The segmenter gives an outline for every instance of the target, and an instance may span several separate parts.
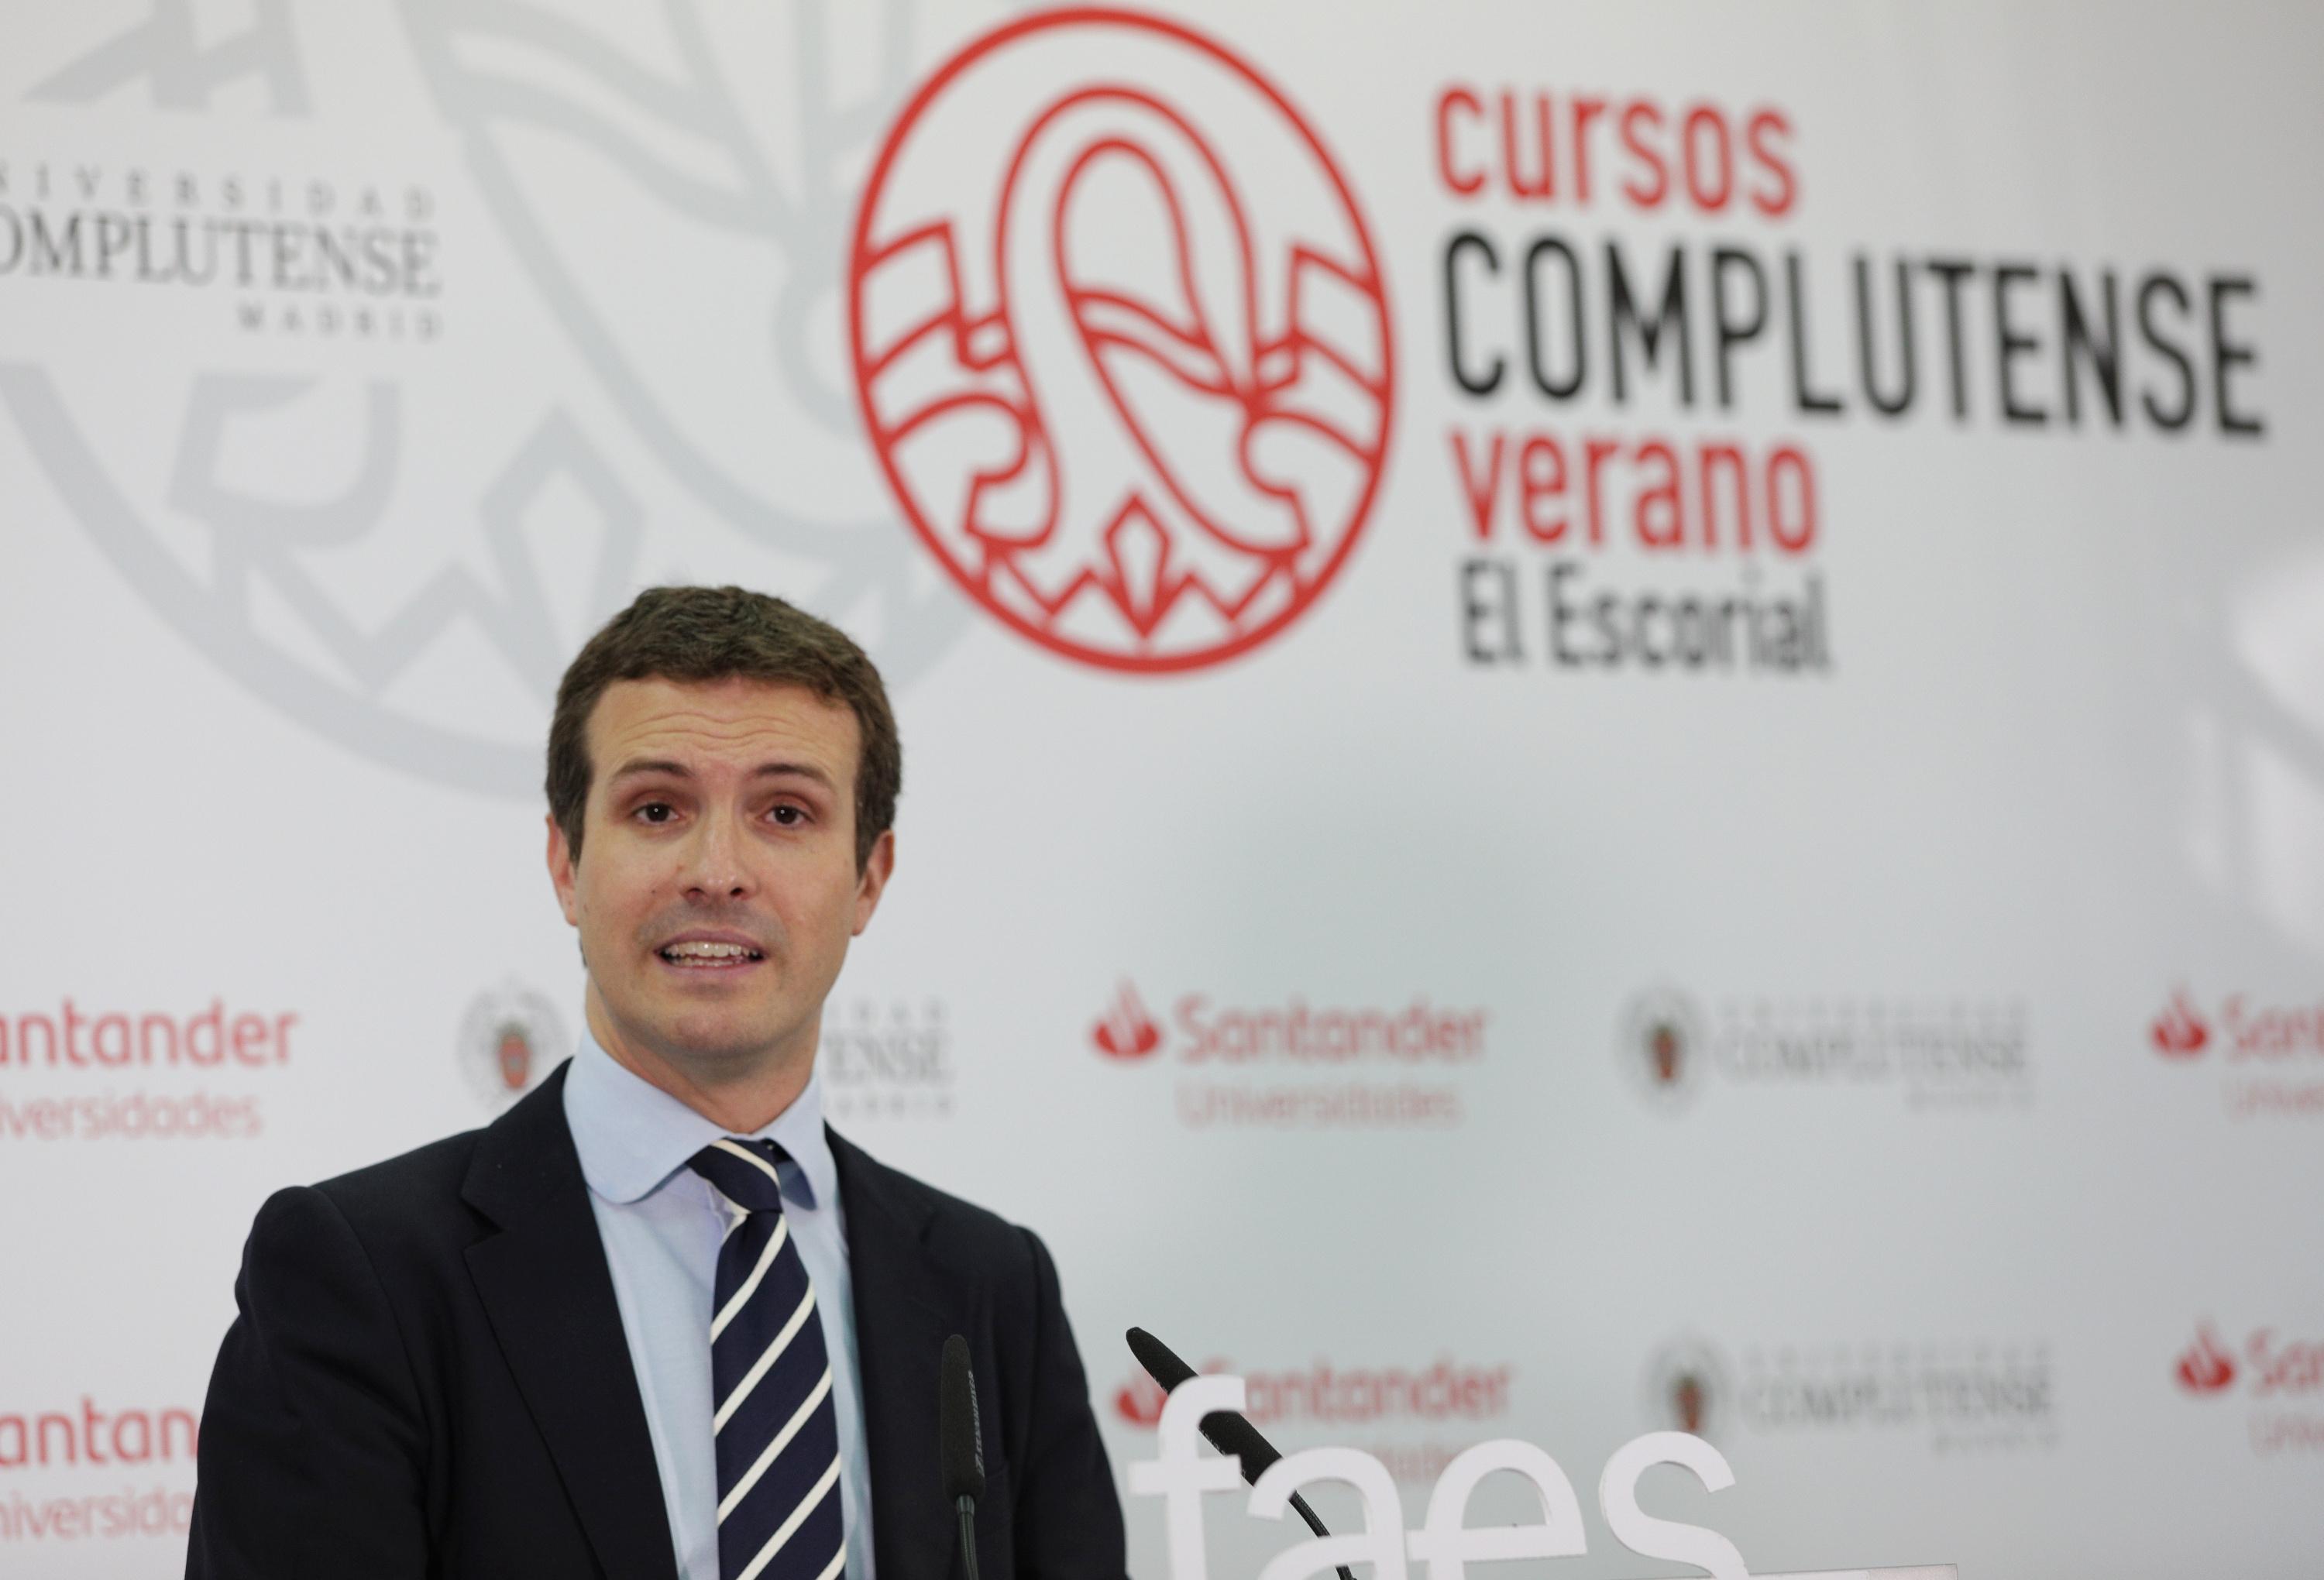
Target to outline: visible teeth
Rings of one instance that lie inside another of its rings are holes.
[[[715,960],[752,958],[758,952],[745,946],[722,942],[686,942],[667,946],[660,951],[666,958]]]

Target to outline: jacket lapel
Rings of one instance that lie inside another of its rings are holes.
[[[881,1580],[943,1580],[954,1570],[957,1520],[943,1497],[938,1419],[940,1356],[945,1337],[965,1327],[960,1313],[948,1314],[922,1245],[933,1216],[924,1204],[904,1201],[884,1177],[888,1171],[835,1133],[830,1133],[845,1217],[872,1503],[874,1561]]]
[[[674,1548],[650,1434],[610,1274],[562,1104],[563,1066],[489,1129],[479,1142],[463,1190],[464,1199],[499,1226],[466,1252],[471,1274],[511,1372],[549,1447],[586,1536],[605,1573],[623,1580],[678,1580]]]

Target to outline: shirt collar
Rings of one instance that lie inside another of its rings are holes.
[[[632,1204],[651,1193],[683,1169],[701,1148],[731,1133],[613,1060],[595,1040],[586,1024],[563,1090],[566,1113],[586,1181],[594,1193],[615,1204]],[[780,1171],[785,1198],[812,1210],[836,1199],[836,1168],[824,1127],[818,1070],[788,1108],[751,1135],[773,1139],[798,1166]]]

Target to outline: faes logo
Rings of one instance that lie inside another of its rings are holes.
[[[1119,673],[1179,672],[1219,663],[1269,639],[1308,608],[1343,566],[1378,496],[1392,420],[1392,342],[1384,275],[1348,183],[1305,117],[1277,87],[1219,43],[1174,22],[1134,14],[1079,8],[1016,19],[970,42],[914,93],[877,154],[858,215],[848,267],[853,373],[862,416],[889,484],[918,536],[960,586],[993,616],[1057,655]]]
[[[2210,1324],[2201,1324],[2196,1340],[2176,1363],[2176,1375],[2182,1387],[2194,1393],[2204,1394],[2220,1392],[2233,1384],[2237,1372],[2232,1357],[2218,1340]]]
[[[1132,985],[1126,978],[1104,1015],[1093,1024],[1091,1034],[1093,1044],[1110,1058],[1126,1061],[1140,1060],[1152,1054],[1159,1048],[1163,1035]]]
[[[2189,1058],[2200,1055],[2210,1041],[2210,1028],[2190,1002],[2183,988],[2174,990],[2170,1003],[2151,1024],[2150,1034],[2154,1047],[2166,1057]]]

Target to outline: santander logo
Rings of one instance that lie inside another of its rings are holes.
[[[2225,1346],[2209,1322],[2200,1325],[2196,1341],[2180,1357],[2173,1371],[2181,1387],[2195,1394],[2217,1394],[2241,1382],[2254,1399],[2307,1398],[2324,1393],[2324,1340],[2287,1337],[2273,1326],[2255,1328],[2245,1340],[2239,1358]]]
[[[2155,1048],[2166,1057],[2190,1058],[2199,1055],[2211,1040],[2209,1025],[2190,1003],[2183,988],[2174,990],[2170,1003],[2153,1021],[2149,1031]]]
[[[1134,1370],[1130,1378],[1116,1391],[1113,1402],[1116,1414],[1128,1424],[1149,1430],[1159,1423],[1167,1397],[1167,1391],[1143,1370]],[[1214,1356],[1199,1364],[1196,1371],[1208,1376],[1229,1372],[1231,1364],[1224,1358]]]
[[[2203,1323],[2196,1340],[2176,1363],[2176,1375],[2182,1387],[2196,1394],[2216,1393],[2228,1388],[2236,1380],[2236,1369],[2231,1355],[2221,1345],[2209,1323]]]
[[[1508,1364],[1470,1364],[1445,1355],[1418,1365],[1378,1367],[1338,1365],[1324,1360],[1281,1370],[1250,1369],[1242,1373],[1247,1387],[1247,1417],[1255,1423],[1363,1424],[1400,1419],[1425,1421],[1483,1420],[1505,1418],[1509,1411],[1515,1367]],[[1114,1392],[1113,1410],[1125,1423],[1149,1429],[1159,1422],[1167,1394],[1144,1372],[1137,1372]],[[1235,1370],[1231,1360],[1214,1355],[1199,1365],[1200,1373],[1216,1375]]]
[[[1162,1039],[1161,1031],[1139,997],[1134,986],[1125,978],[1103,1016],[1094,1024],[1091,1034],[1093,1044],[1108,1057],[1127,1061],[1141,1060],[1157,1051]],[[1158,1418],[1159,1401],[1155,1406]]]

